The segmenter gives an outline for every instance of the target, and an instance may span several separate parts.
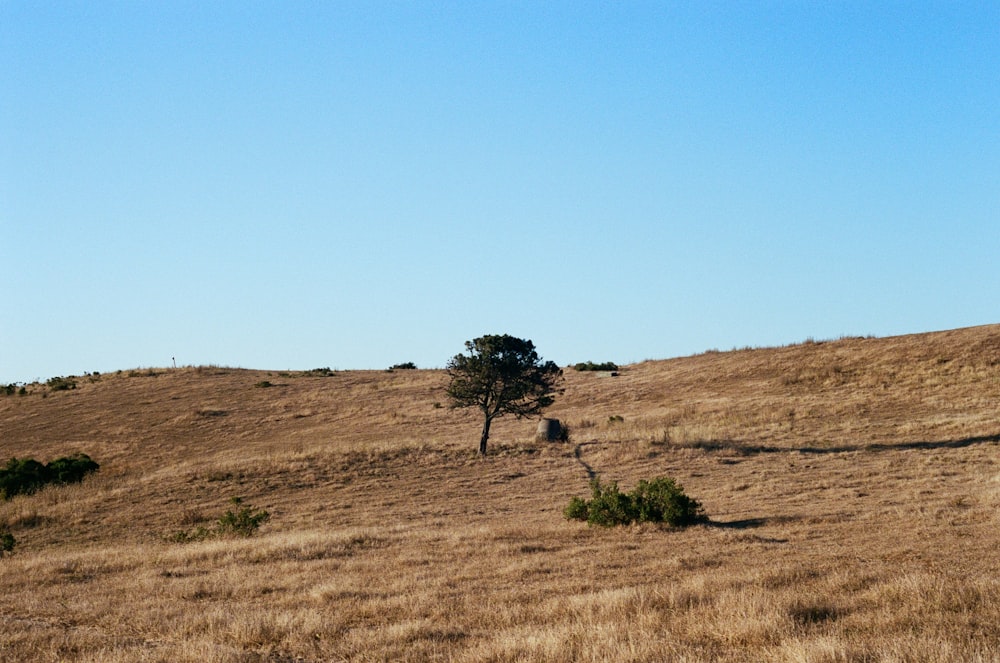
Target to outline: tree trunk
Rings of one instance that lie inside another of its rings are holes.
[[[479,455],[484,456],[486,455],[488,437],[491,423],[491,418],[486,416],[483,429],[479,447]]]

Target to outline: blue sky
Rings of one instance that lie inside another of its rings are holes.
[[[894,335],[1000,322],[1000,13],[997,3],[809,2],[1,2],[0,19],[0,383],[146,366],[217,364],[267,369],[380,368],[406,361],[439,368],[472,337],[506,332],[533,340],[545,360],[628,362],[751,345],[771,345],[844,335]]]

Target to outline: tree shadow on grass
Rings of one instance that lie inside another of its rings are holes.
[[[700,441],[683,445],[688,448],[699,449],[707,451],[725,451],[744,456],[749,456],[763,454],[796,452],[804,454],[827,454],[866,451],[876,451],[952,449],[963,448],[979,444],[1000,443],[1000,434],[979,436],[951,440],[904,442],[896,444],[876,443],[852,445],[841,445],[826,447],[809,446],[799,447],[779,447],[764,445],[747,445],[735,440],[716,440]]]
[[[589,445],[594,445],[601,444],[596,439],[588,442],[577,444],[574,450],[574,457],[579,464],[583,467],[587,474],[589,480],[593,480],[597,478],[597,473],[592,466],[585,462],[582,458],[582,447]]]
[[[705,521],[705,525],[713,528],[742,530],[759,528],[767,524],[769,519],[765,518],[752,518],[723,522],[709,519]]]
[[[710,519],[703,522],[705,526],[718,529],[739,531],[754,530],[770,524],[775,524],[789,522],[797,519],[793,517],[775,517],[773,518],[753,518],[730,521],[718,521]],[[750,538],[750,540],[762,543],[788,543],[789,539],[762,536],[754,534],[742,535]]]

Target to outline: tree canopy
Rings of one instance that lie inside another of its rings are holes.
[[[485,455],[492,419],[508,414],[521,418],[539,414],[554,402],[555,396],[559,391],[556,387],[562,375],[562,370],[551,361],[545,362],[539,357],[531,341],[504,334],[483,336],[465,343],[467,354],[459,354],[452,358],[446,366],[451,380],[446,390],[452,406],[457,408],[478,407],[485,417],[479,449],[480,455]]]

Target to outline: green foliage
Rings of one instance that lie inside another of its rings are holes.
[[[680,486],[670,478],[660,477],[651,481],[641,480],[631,494],[638,522],[663,522],[673,526],[685,526],[706,520],[699,503],[686,495]]]
[[[574,365],[574,369],[577,371],[616,371],[620,368],[614,362],[606,362],[597,364],[591,361],[581,362]]]
[[[254,384],[255,389],[256,388],[269,388],[273,386],[274,385],[270,382],[265,380],[266,381],[261,381]]]
[[[18,494],[30,494],[44,486],[47,478],[44,465],[33,459],[23,459],[11,458],[3,469],[0,469],[0,495],[5,499],[9,499]]]
[[[589,514],[588,504],[587,500],[574,496],[564,510],[564,514],[567,519],[584,521],[588,520]]]
[[[15,382],[1,386],[0,391],[2,391],[4,395],[9,396],[14,395],[18,388],[18,386]]]
[[[12,533],[9,532],[6,527],[0,527],[0,557],[11,554],[16,544],[16,541]]]
[[[67,377],[55,377],[48,379],[46,383],[50,390],[51,391],[59,391],[72,390],[77,388],[77,383],[73,376]]]
[[[625,418],[620,415],[610,415],[609,418],[608,422],[611,424],[619,423],[623,423]]]
[[[80,454],[56,459],[45,465],[33,459],[25,459],[11,458],[0,471],[0,498],[8,499],[18,494],[31,494],[50,483],[63,484],[80,482],[86,475],[99,469],[99,465],[85,454]]]
[[[389,371],[400,370],[415,370],[417,367],[414,362],[406,362],[402,363],[396,364],[390,367]]]
[[[630,495],[620,492],[616,482],[612,482],[603,486],[597,478],[591,482],[592,498],[587,507],[587,520],[589,524],[607,527],[628,524],[636,520],[633,502]]]
[[[468,354],[455,355],[448,363],[447,368],[450,379],[446,392],[454,408],[477,407],[484,414],[484,424],[479,450],[480,455],[485,455],[490,426],[494,419],[509,413],[521,418],[538,414],[555,401],[556,386],[563,373],[552,361],[542,362],[531,341],[505,335],[486,335],[465,343]]]
[[[232,503],[237,510],[230,509],[217,521],[216,530],[219,535],[229,535],[249,537],[265,522],[270,518],[270,514],[265,510],[255,511],[251,506],[242,506],[242,499],[234,496]]]
[[[80,453],[75,455],[56,459],[50,462],[46,467],[50,482],[63,484],[81,482],[86,475],[99,469],[99,464],[94,461],[86,454]]]
[[[591,501],[573,497],[564,511],[565,518],[584,521],[589,524],[607,527],[642,522],[664,523],[676,527],[691,525],[705,520],[700,503],[683,493],[683,489],[670,478],[660,477],[651,481],[641,480],[631,493],[621,493],[615,481],[605,485],[595,478],[591,483]]]
[[[263,523],[270,519],[270,513],[263,509],[257,510],[248,505],[244,505],[241,498],[235,496],[231,501],[233,508],[229,509],[217,521],[212,529],[201,526],[189,531],[181,530],[167,538],[173,542],[184,543],[216,537],[231,537],[235,536],[246,537],[252,536]]]

